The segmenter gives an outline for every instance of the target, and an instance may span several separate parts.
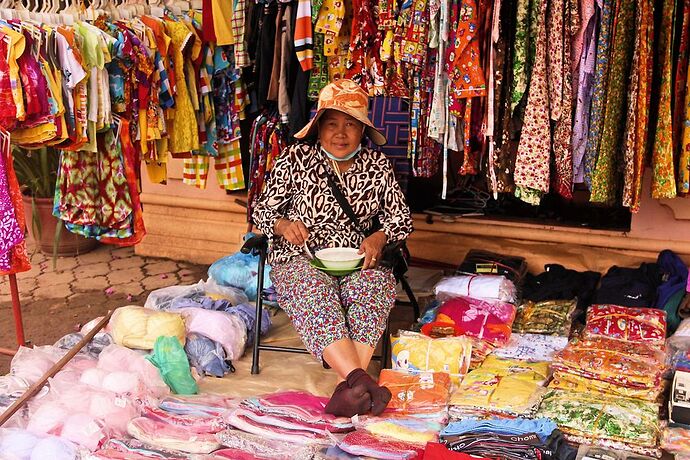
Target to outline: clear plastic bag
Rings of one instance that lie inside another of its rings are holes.
[[[511,303],[515,303],[517,293],[516,288],[513,282],[503,276],[493,275],[461,275],[444,278],[435,286],[434,291],[438,299],[442,301],[459,296],[465,296],[477,299],[492,300],[498,300]]]
[[[209,277],[215,280],[220,284],[224,286],[231,286],[242,290],[250,300],[255,300],[258,280],[258,267],[259,257],[251,254],[245,254],[239,252],[222,258],[214,262],[209,268],[208,273]],[[271,269],[267,264],[264,271],[264,288],[268,288],[272,286],[269,274]]]
[[[242,290],[234,287],[221,285],[211,278],[207,281],[202,280],[195,284],[191,285],[187,285],[171,286],[152,291],[149,295],[144,306],[149,309],[160,310],[170,310],[177,299],[199,296],[204,296],[227,299],[232,305],[236,305],[247,302],[248,298]]]

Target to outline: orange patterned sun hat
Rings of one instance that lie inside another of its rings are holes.
[[[360,86],[353,81],[348,79],[341,79],[325,86],[321,91],[319,95],[316,115],[303,129],[296,133],[294,137],[298,139],[302,139],[310,137],[316,134],[318,120],[326,110],[337,110],[351,116],[361,122],[366,126],[366,135],[377,145],[383,145],[387,142],[386,138],[374,125],[369,119],[368,114],[369,96]]]

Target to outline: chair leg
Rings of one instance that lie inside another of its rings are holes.
[[[263,308],[263,300],[262,296],[263,292],[265,260],[267,255],[266,250],[262,248],[260,251],[260,255],[258,269],[256,308],[254,338],[252,354],[252,361],[251,374],[255,375],[259,373],[259,355],[260,337]]]
[[[420,311],[418,303],[416,298],[407,280],[404,275],[400,277],[400,282],[410,301],[413,307],[415,317],[415,321],[419,320],[420,315]]]

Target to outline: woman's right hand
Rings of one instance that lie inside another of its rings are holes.
[[[307,240],[309,236],[309,232],[304,223],[298,220],[294,221],[286,219],[279,219],[274,228],[274,233],[279,236],[281,236],[290,243],[297,246],[302,246]]]

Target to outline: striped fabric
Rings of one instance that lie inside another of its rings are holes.
[[[294,35],[294,44],[296,53],[302,69],[305,72],[312,70],[313,64],[313,44],[312,31],[311,4],[311,0],[299,0],[298,3]]]

